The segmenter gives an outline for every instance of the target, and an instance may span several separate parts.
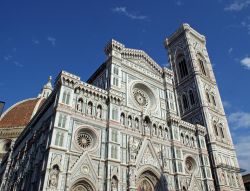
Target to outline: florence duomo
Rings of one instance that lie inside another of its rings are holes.
[[[206,47],[206,38],[187,24],[183,24],[165,40],[164,44],[170,67],[162,67],[158,64],[143,50],[128,48],[122,43],[112,39],[105,47],[106,59],[85,83],[80,77],[72,73],[62,71],[56,76],[50,77],[37,97],[23,100],[13,105],[2,114],[0,122],[1,165],[0,170],[0,190],[5,191],[15,190],[80,191],[211,191],[244,191],[244,187],[235,150],[211,63]]]

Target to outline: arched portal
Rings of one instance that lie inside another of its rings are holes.
[[[164,187],[164,183],[161,179],[161,177],[158,177],[156,174],[149,170],[145,171],[139,176],[137,183],[137,191],[161,191],[165,190]]]
[[[73,185],[70,191],[96,191],[96,190],[92,184],[88,181],[84,180],[80,180],[82,181],[79,181]]]

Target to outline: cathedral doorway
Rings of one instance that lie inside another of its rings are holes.
[[[161,191],[162,189],[162,183],[160,179],[152,172],[150,171],[146,171],[144,172],[140,175],[138,180],[137,183],[137,191]]]
[[[88,181],[82,180],[80,181],[79,181],[73,186],[72,187],[70,191],[96,191],[96,190]]]

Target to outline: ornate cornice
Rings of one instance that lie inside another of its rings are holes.
[[[5,128],[1,128],[0,131],[0,138],[6,139],[11,138],[17,138],[21,133],[25,127],[26,126],[20,126],[22,127],[17,127]]]
[[[106,55],[111,56],[112,54],[112,50],[114,50],[120,53],[122,58],[128,59],[130,58],[137,59],[141,59],[145,61],[147,63],[156,71],[161,74],[163,73],[163,71],[162,67],[155,62],[149,55],[142,50],[127,48],[125,48],[125,45],[113,39],[106,45],[105,50]]]
[[[189,24],[185,23],[183,23],[176,32],[175,31],[172,35],[171,34],[169,38],[166,38],[165,42],[165,46],[166,48],[177,38],[182,34],[185,32],[189,32],[198,38],[200,41],[205,42],[206,40],[204,35],[202,35],[195,30],[191,27],[190,26]]]

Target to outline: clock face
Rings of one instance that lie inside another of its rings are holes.
[[[133,90],[133,95],[135,100],[137,104],[143,107],[147,107],[149,101],[147,93],[140,89],[136,88],[134,89]]]
[[[151,88],[147,85],[142,82],[138,82],[136,83],[131,84],[130,95],[131,100],[133,104],[133,106],[140,110],[144,112],[154,112],[157,106],[156,101],[156,97]]]
[[[135,94],[135,98],[138,104],[144,106],[146,103],[146,99],[145,95],[140,92]]]

